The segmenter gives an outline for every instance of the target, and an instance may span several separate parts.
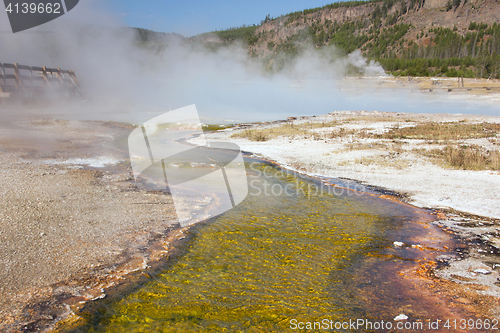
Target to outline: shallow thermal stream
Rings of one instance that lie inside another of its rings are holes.
[[[312,180],[303,178],[266,164],[253,162],[247,166],[250,187],[248,196],[242,204],[220,216],[191,228],[180,246],[182,253],[165,263],[160,271],[150,272],[151,278],[147,282],[89,305],[80,313],[86,323],[71,331],[92,332],[220,332],[224,331],[267,332],[290,330],[290,319],[299,321],[344,320],[363,318],[390,320],[404,312],[413,320],[424,320],[436,315],[417,291],[405,284],[398,272],[411,266],[424,255],[429,258],[434,250],[421,250],[410,247],[395,247],[392,242],[400,241],[411,244],[427,234],[430,228],[418,222],[429,217],[421,210],[370,195],[347,191],[333,193]],[[444,243],[443,239],[429,238],[423,246],[439,248],[434,242]]]

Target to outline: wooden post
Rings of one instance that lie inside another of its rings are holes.
[[[69,74],[70,77],[73,82],[74,86],[74,91],[77,95],[82,96],[83,96],[80,90],[80,86],[75,74],[74,71],[70,70],[68,70]]]
[[[44,87],[45,85],[47,89],[48,88],[50,87],[49,79],[48,81],[47,75],[47,71],[46,66],[43,66],[42,69],[42,75],[44,82]]]
[[[71,70],[69,70],[69,74],[74,83],[78,88],[80,87],[77,79],[75,73]]]
[[[26,90],[25,91],[25,86],[18,67],[19,66],[18,63],[15,63],[14,66],[15,77],[16,85],[17,89],[20,90],[22,95],[25,96]]]
[[[60,68],[57,68],[56,76],[58,77],[61,82],[63,88],[65,86],[64,79],[61,73],[61,72]]]
[[[21,86],[22,83],[18,67],[18,63],[14,63],[14,71],[16,86],[18,89],[22,87]]]
[[[4,63],[1,64],[2,70],[3,80],[3,84],[5,87],[6,83],[5,70]]]
[[[33,88],[33,71],[31,65],[30,68],[30,87]]]

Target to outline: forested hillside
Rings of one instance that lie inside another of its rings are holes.
[[[303,52],[311,44],[317,49],[322,49],[329,45],[335,45],[337,52],[348,54],[358,49],[369,59],[378,61],[386,71],[396,75],[500,78],[500,3],[496,0],[380,0],[339,2],[320,7],[287,14],[276,18],[267,16],[257,25],[238,27],[192,37],[191,40],[203,43],[210,48],[217,48],[237,42],[243,43],[251,56],[262,60],[269,71],[278,71],[285,67],[287,62]]]

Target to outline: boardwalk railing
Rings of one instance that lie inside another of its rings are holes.
[[[66,93],[69,95],[80,95],[80,88],[74,72],[70,70],[65,70],[43,67],[20,65],[17,63],[12,64],[6,63],[0,63],[0,97],[7,97],[12,95],[27,96],[33,96],[37,94],[42,94],[48,90],[52,90],[58,93]]]

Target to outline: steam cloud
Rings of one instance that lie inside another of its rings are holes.
[[[377,88],[376,80],[367,81],[358,78],[342,79],[347,68],[354,66],[365,75],[385,75],[383,70],[378,64],[365,60],[359,51],[340,57],[333,47],[306,51],[283,71],[273,75],[265,75],[260,63],[250,58],[244,48],[236,45],[213,51],[185,42],[180,38],[171,37],[166,48],[155,50],[147,50],[136,45],[134,30],[125,28],[117,19],[96,8],[96,1],[81,2],[75,10],[54,21],[28,31],[15,34],[9,33],[10,29],[5,12],[0,13],[6,17],[0,20],[0,62],[16,62],[27,65],[56,67],[75,70],[88,101],[51,108],[50,112],[77,119],[121,120],[141,123],[160,113],[195,103],[205,122],[269,120],[292,116],[325,114],[337,110],[377,110],[382,111],[488,113],[484,108],[477,112],[465,103],[441,102],[437,99],[422,105],[421,97],[413,98],[414,94],[406,90],[389,91]],[[493,109],[492,114],[499,113]]]

